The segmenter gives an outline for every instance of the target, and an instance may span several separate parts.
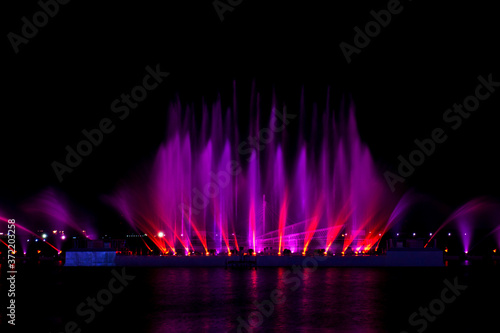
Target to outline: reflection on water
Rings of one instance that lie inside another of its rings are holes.
[[[96,313],[96,318],[86,324],[86,316],[79,315],[76,310],[79,304],[98,295],[99,291],[108,286],[112,268],[20,267],[16,282],[16,318],[19,323],[40,332],[64,332],[66,323],[73,321],[85,332],[220,332],[247,332],[254,326],[254,332],[415,332],[408,319],[410,315],[441,295],[444,279],[451,281],[458,276],[461,283],[469,287],[435,322],[429,325],[426,332],[461,331],[481,331],[477,325],[486,326],[496,315],[498,310],[483,298],[500,299],[500,270],[498,265],[462,265],[458,263],[443,268],[319,268],[314,271],[305,271],[300,267],[290,268],[227,269],[219,268],[127,268],[127,273],[136,276],[122,292],[113,296],[112,301]],[[0,276],[0,289],[5,290],[5,271]],[[30,331],[20,327],[20,331]]]
[[[191,269],[156,269],[150,277],[150,283],[155,292],[151,303],[158,305],[147,318],[154,332],[166,332],[175,328],[180,331],[188,331],[201,328],[207,331],[236,331],[238,327],[245,333],[250,326],[256,331],[288,331],[299,328],[303,331],[325,328],[364,332],[383,332],[383,328],[379,327],[385,312],[383,305],[384,296],[382,292],[386,278],[384,271],[357,269],[325,269],[310,272],[299,269],[295,270],[284,268],[249,270]]]

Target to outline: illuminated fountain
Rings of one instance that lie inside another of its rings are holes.
[[[463,253],[467,255],[472,248],[474,232],[480,228],[491,228],[492,226],[491,221],[498,221],[498,217],[500,216],[500,207],[498,203],[487,197],[478,197],[467,202],[454,211],[439,227],[429,240],[425,246],[427,246],[431,241],[444,228],[450,224],[454,224],[458,234],[462,248]],[[484,240],[495,234],[495,229],[482,238]],[[483,225],[486,224],[481,220],[486,220],[487,225]]]
[[[28,245],[29,238],[35,239],[37,241],[43,242],[55,250],[57,254],[61,254],[61,249],[55,246],[46,240],[46,236],[45,234],[41,236],[29,229],[20,224],[18,220],[16,220],[15,225],[15,232],[16,246],[15,250],[6,242],[0,239],[0,242],[10,249],[12,249],[15,251],[23,250],[26,255],[26,249]],[[8,224],[9,219],[0,216],[0,220]]]
[[[94,226],[90,219],[82,211],[71,204],[65,195],[53,188],[47,188],[26,202],[22,207],[27,219],[30,220],[31,225],[37,225],[37,229],[43,229],[56,246],[59,248],[66,239],[68,233],[79,235],[84,238],[93,239],[97,239],[97,234],[94,229]]]
[[[227,253],[242,246],[257,252],[268,251],[281,254],[284,249],[304,253],[310,250],[321,249],[332,252],[342,252],[350,248],[358,253],[375,249],[387,228],[397,202],[375,165],[368,148],[359,138],[352,102],[336,115],[331,111],[328,100],[323,111],[319,111],[317,105],[307,111],[302,93],[299,110],[292,112],[278,106],[275,97],[266,112],[261,111],[260,96],[253,91],[250,106],[251,120],[237,119],[236,97],[232,106],[224,110],[219,99],[210,107],[204,103],[196,115],[193,107],[183,106],[177,101],[169,106],[167,135],[157,152],[153,162],[143,173],[137,173],[105,200],[120,212],[134,230],[147,234],[151,242],[163,253],[195,250],[206,253],[211,249]],[[285,126],[299,127],[298,136],[291,137]],[[312,113],[311,128],[306,128],[304,119]],[[237,123],[248,123],[247,129],[238,129]]]

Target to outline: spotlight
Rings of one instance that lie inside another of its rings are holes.
[[[158,234],[158,237],[162,238],[163,236],[164,238],[164,233],[160,231]]]
[[[65,240],[66,238],[65,234],[64,236],[63,234],[61,237],[62,240]]]
[[[416,233],[413,233],[413,236],[416,236]]]
[[[468,254],[468,253],[467,249],[464,253],[467,254]]]
[[[399,236],[399,233],[397,233],[396,236]]]
[[[42,234],[42,238],[45,239],[47,238],[47,234],[43,233],[45,234]]]
[[[180,236],[183,237],[183,236],[182,232]]]
[[[451,233],[448,233],[448,236],[451,236]]]
[[[53,234],[56,234],[57,232],[57,230],[53,230]]]
[[[429,233],[429,236],[432,236],[432,233]]]
[[[493,249],[493,253],[496,253],[498,251],[495,249]]]

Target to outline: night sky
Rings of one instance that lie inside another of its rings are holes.
[[[213,104],[219,93],[224,106],[232,105],[233,81],[237,88],[239,127],[246,128],[250,115],[245,101],[249,98],[253,81],[264,100],[269,100],[274,90],[280,103],[285,102],[290,111],[298,110],[301,90],[305,91],[306,110],[311,110],[312,102],[324,107],[328,87],[332,108],[338,109],[343,98],[354,100],[360,137],[369,146],[382,175],[386,169],[397,173],[398,155],[408,156],[416,147],[413,140],[429,138],[435,128],[442,128],[448,137],[403,184],[397,184],[399,194],[412,187],[454,208],[479,195],[498,196],[500,184],[498,155],[500,108],[500,84],[456,130],[443,120],[446,110],[475,92],[479,76],[500,82],[498,36],[500,25],[493,3],[451,3],[444,5],[429,1],[401,1],[398,7],[394,1],[271,1],[242,1],[220,19],[212,1],[179,1],[162,3],[153,1],[117,2],[115,6],[78,1],[61,4],[57,13],[15,52],[8,33],[22,35],[23,16],[32,22],[41,5],[32,0],[3,3],[3,106],[0,115],[0,147],[3,160],[0,187],[0,212],[15,218],[17,207],[46,187],[53,186],[67,194],[70,200],[92,213],[100,224],[113,228],[112,212],[100,202],[100,196],[109,193],[136,168],[151,158],[165,137],[168,105],[177,98],[201,108],[202,100]],[[60,184],[51,166],[52,161],[64,161],[66,144],[74,147],[83,137],[82,130],[95,128],[103,118],[111,118],[116,127]],[[142,82],[147,66],[154,68],[158,65],[162,71],[171,73],[122,121],[109,107],[113,101]],[[391,15],[391,21],[347,62],[339,44],[344,42],[354,46],[355,26],[364,31],[367,23],[374,20],[371,11],[387,10],[388,6],[399,13]]]

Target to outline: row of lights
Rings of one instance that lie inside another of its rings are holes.
[[[396,236],[399,236],[400,234],[401,233],[396,233]],[[434,233],[429,233],[429,236],[432,236],[433,234]],[[416,236],[416,233],[412,233],[413,236]],[[451,236],[451,233],[448,233],[448,236]],[[465,236],[467,236],[467,233],[464,233]],[[379,235],[380,237],[380,234]]]

